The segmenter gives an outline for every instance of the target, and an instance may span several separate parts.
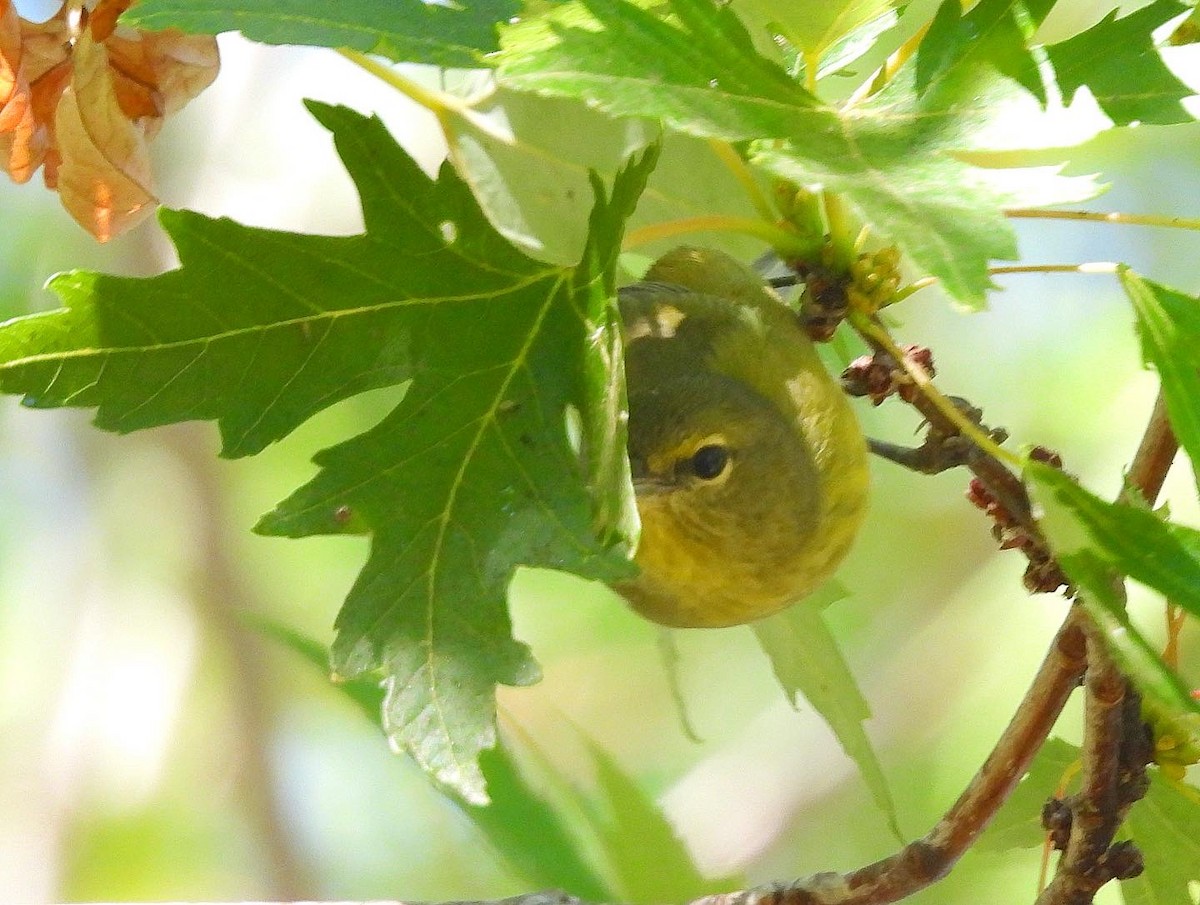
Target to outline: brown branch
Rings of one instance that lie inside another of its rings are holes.
[[[1084,673],[1086,645],[1082,626],[1085,617],[1079,608],[1073,608],[1054,640],[1027,693],[993,751],[962,795],[929,833],[888,858],[845,874],[823,873],[791,883],[779,883],[695,900],[694,905],[878,905],[897,901],[941,879],[974,842],[1028,768]]]
[[[906,362],[901,365],[887,345],[869,333],[859,332],[874,352],[852,363],[842,376],[842,385],[850,395],[868,395],[877,404],[894,392],[916,409],[927,422],[926,438],[921,447],[911,449],[871,440],[871,451],[907,468],[928,474],[965,464],[979,482],[968,495],[994,518],[994,533],[1004,548],[1018,547],[1030,562],[1023,580],[1028,591],[1051,592],[1068,585],[1033,515],[1029,496],[1020,477],[967,434],[930,395],[927,387],[933,375],[932,357],[927,350],[911,345],[904,350]],[[956,410],[985,437],[1000,444],[1008,437],[1002,429],[991,429],[982,424],[982,411],[961,398],[947,397]],[[1059,464],[1054,456],[1047,455],[1046,460]]]
[[[1084,741],[1082,756],[1082,788],[1056,822],[1060,835],[1067,834],[1064,854],[1052,881],[1036,900],[1037,905],[1087,905],[1101,886],[1114,877],[1108,868],[1106,856],[1120,822],[1117,805],[1117,773],[1123,733],[1122,707],[1125,697],[1125,681],[1113,664],[1097,632],[1089,624],[1087,647],[1089,665],[1086,680]]]
[[[1086,632],[1086,692],[1082,790],[1067,801],[1051,800],[1042,816],[1056,848],[1064,851],[1054,878],[1037,900],[1038,905],[1088,905],[1105,882],[1139,875],[1142,869],[1142,854],[1131,842],[1112,843],[1131,805],[1146,792],[1145,764],[1153,760],[1152,742],[1142,721],[1138,697],[1112,661],[1101,634],[1078,606],[1069,620]],[[874,442],[871,449],[902,465],[928,474],[964,463],[983,486],[973,487],[970,496],[993,516],[998,537],[1005,545],[1018,546],[1031,561],[1024,580],[1030,590],[1049,590],[1066,582],[1034,518],[1025,486],[1017,475],[958,427],[927,392],[922,374],[930,376],[932,358],[922,349],[923,361],[896,362],[886,344],[864,334],[875,356],[855,362],[842,377],[849,393],[870,396],[877,403],[894,391],[923,415],[929,425],[924,445],[912,450]],[[920,887],[912,885],[926,870],[934,881],[952,864],[939,856],[947,850],[933,843],[937,830],[916,845],[929,846],[910,853],[911,846],[892,859],[837,880],[833,899],[814,892],[795,900],[795,905],[822,902],[889,902]],[[1123,497],[1138,495],[1153,505],[1178,449],[1161,390],[1128,475]],[[894,897],[891,890],[857,897],[850,877],[862,877],[896,859],[904,860],[907,852],[912,866],[885,869],[905,889]],[[958,399],[955,405],[982,428],[979,413]],[[942,823],[960,827],[955,811],[970,795],[970,788]],[[1044,735],[1020,753],[1030,761],[1044,740]],[[1014,720],[1032,701],[1027,695]],[[997,806],[1011,788],[1000,795]]]
[[[1144,767],[1154,760],[1153,739],[1141,716],[1141,697],[1115,668],[1098,632],[1092,631],[1089,636],[1088,694],[1083,755],[1083,785],[1080,792],[1065,801],[1052,799],[1043,815],[1054,828],[1051,834],[1054,847],[1065,850],[1054,879],[1037,899],[1037,905],[1089,905],[1099,888],[1112,879],[1127,879],[1139,875],[1144,868],[1141,852],[1131,841],[1112,842],[1130,808],[1148,790],[1149,780]]]
[[[1143,796],[1149,783],[1144,768],[1154,757],[1152,738],[1140,715],[1140,698],[1114,664],[1101,634],[1090,621],[1086,624],[1088,669],[1086,678],[1085,731],[1082,758],[1082,786],[1080,792],[1065,801],[1051,800],[1043,816],[1055,847],[1064,851],[1053,879],[1037,899],[1037,905],[1089,905],[1101,886],[1113,879],[1126,879],[1142,873],[1142,853],[1130,842],[1112,843],[1132,804]],[[1179,447],[1168,419],[1161,389],[1130,469],[1122,499],[1137,494],[1147,504],[1154,505]],[[1124,594],[1121,576],[1114,574],[1113,579]]]
[[[1151,416],[1129,470],[1127,477],[1127,488],[1138,491],[1145,502],[1152,505],[1156,502],[1179,447],[1168,417],[1164,394],[1160,388]]]

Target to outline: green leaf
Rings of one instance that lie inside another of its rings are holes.
[[[789,700],[797,705],[801,696],[808,701],[827,723],[847,754],[855,763],[877,806],[886,818],[890,828],[899,841],[904,841],[897,819],[895,804],[877,756],[864,727],[864,722],[871,717],[870,710],[822,614],[823,607],[845,594],[835,583],[824,588],[811,598],[776,615],[753,623],[752,628]]]
[[[1037,496],[1046,513],[1040,520],[1058,560],[1068,577],[1081,590],[1080,600],[1102,633],[1122,672],[1131,679],[1143,697],[1142,712],[1154,730],[1159,747],[1167,752],[1159,760],[1192,763],[1200,754],[1200,703],[1127,617],[1120,573],[1128,574],[1166,594],[1172,602],[1181,603],[1163,587],[1177,587],[1188,580],[1184,575],[1200,569],[1196,554],[1200,545],[1186,551],[1173,535],[1181,531],[1191,532],[1193,542],[1200,543],[1198,533],[1162,522],[1148,510],[1098,500],[1057,469],[1031,462],[1026,471],[1046,492]],[[1193,596],[1200,592],[1200,585],[1190,588]],[[1169,738],[1170,748],[1162,743]]]
[[[656,117],[689,134],[733,140],[783,136],[799,130],[826,128],[836,124],[836,114],[799,86],[781,67],[757,54],[749,35],[732,9],[704,0],[671,0],[670,9],[678,21],[669,21],[626,0],[586,0],[557,7],[549,15],[527,20],[503,33],[499,75],[502,83],[519,90],[584,99],[615,115]]]
[[[577,103],[499,89],[470,118],[448,110],[443,121],[457,173],[468,183],[487,216],[507,237],[525,247],[539,259],[565,264],[577,262],[586,241],[588,216],[591,205],[590,171],[611,179],[629,156],[651,144],[661,131],[655,123],[618,123]]]
[[[1164,663],[1158,653],[1130,621],[1124,610],[1124,598],[1115,585],[1111,568],[1098,557],[1085,551],[1060,557],[1060,562],[1070,578],[1086,592],[1081,601],[1101,632],[1121,671],[1131,679],[1142,696],[1142,714],[1153,730],[1160,752],[1158,756],[1160,763],[1193,763],[1200,754],[1200,707],[1177,674]]]
[[[1042,847],[1046,833],[1041,820],[1042,809],[1046,800],[1058,794],[1065,779],[1073,772],[1071,768],[1079,762],[1080,748],[1058,738],[1051,738],[1042,746],[1025,777],[1009,796],[979,839],[977,845],[980,851],[997,852]]]
[[[519,770],[506,741],[481,754],[480,762],[491,800],[486,806],[462,804],[463,810],[501,854],[536,888],[559,889],[590,902],[615,902],[619,896],[584,857],[579,844],[567,827],[562,817]]]
[[[1192,44],[1200,42],[1200,6],[1194,6],[1187,18],[1180,22],[1169,37],[1168,42],[1173,46],[1179,46]]]
[[[1037,495],[1047,509],[1041,520],[1058,555],[1068,555],[1092,547],[1119,571],[1160,592],[1167,599],[1200,617],[1200,532],[1182,525],[1165,522],[1144,507],[1107,502],[1090,493],[1061,471],[1036,462],[1029,462],[1025,471],[1045,493]]]
[[[677,901],[689,901],[707,895],[715,895],[741,885],[739,877],[706,879],[699,871],[686,847],[657,805],[605,750],[589,741],[588,747],[596,769],[600,792],[601,813],[595,813],[593,822],[599,829],[605,857],[616,873],[616,881],[625,899],[641,905]]]
[[[1174,433],[1190,459],[1198,488],[1200,488],[1200,300],[1145,279],[1128,268],[1121,267],[1119,277],[1137,315],[1137,329],[1145,362],[1153,365],[1160,375],[1163,393]]]
[[[1046,47],[1064,98],[1070,99],[1084,84],[1089,88],[1103,111],[1120,127],[1136,122],[1151,124],[1169,124],[1193,121],[1179,101],[1194,94],[1164,64],[1153,42],[1152,31],[1187,8],[1174,0],[1156,1],[1118,20],[1116,9],[1091,28],[1067,40]]]
[[[1161,771],[1150,771],[1150,788],[1145,798],[1133,805],[1125,825],[1144,856],[1145,871],[1138,877],[1120,882],[1125,905],[1194,905],[1195,899],[1191,886],[1200,881],[1200,838],[1195,830],[1200,824],[1200,789],[1187,783],[1170,781]]]
[[[658,139],[663,130],[650,120],[616,120],[576,102],[500,88],[468,118],[451,111],[442,118],[457,173],[467,182],[490,220],[507,237],[540,259],[556,263],[575,263],[583,249],[590,203],[589,170],[610,181],[629,156]],[[737,181],[706,141],[674,133],[665,137],[661,157],[630,225],[706,215],[754,216],[754,211]],[[736,247],[723,235],[722,248],[748,258],[761,251],[760,243],[747,241]]]
[[[738,7],[750,13],[764,23],[773,23],[794,46],[807,53],[820,55],[842,38],[861,26],[891,11],[894,5],[890,0],[834,0],[818,3],[799,3],[786,0],[738,0]]]
[[[322,472],[261,521],[258,531],[285,536],[372,532],[371,556],[338,617],[333,667],[345,678],[384,668],[388,690],[384,720],[391,738],[439,781],[476,803],[486,798],[476,756],[494,742],[494,685],[534,682],[538,671],[526,648],[511,638],[504,591],[517,564],[547,566],[607,581],[630,572],[626,515],[633,507],[628,481],[590,497],[580,456],[620,474],[625,438],[617,429],[595,430],[619,404],[602,362],[617,355],[610,296],[618,237],[655,160],[652,152],[617,178],[610,201],[599,197],[585,261],[574,271],[547,265],[516,252],[485,220],[466,186],[448,168],[433,182],[398,147],[377,119],[314,103],[312,112],[331,131],[362,198],[366,233],[343,237],[289,235],[173,211],[162,216],[180,252],[181,269],[144,281],[74,273],[53,281],[68,308],[8,324],[0,333],[0,388],[36,405],[96,406],[99,426],[124,431],[187,419],[218,420],[227,456],[252,454],[329,405],[363,390],[414,380],[401,404],[373,430],[316,456]]]
[[[988,260],[1016,258],[1015,238],[1000,210],[1005,204],[1027,202],[1017,171],[1006,171],[1006,181],[991,180],[987,172],[959,162],[951,153],[972,148],[978,134],[1019,87],[981,63],[958,64],[917,95],[910,66],[882,93],[842,114],[805,91],[782,68],[757,53],[750,36],[732,11],[709,0],[669,0],[671,18],[661,18],[625,0],[579,0],[504,33],[499,75],[503,83],[520,90],[582,99],[616,116],[656,116],[678,131],[722,140],[777,139],[752,148],[751,159],[776,175],[807,185],[818,184],[844,195],[859,217],[908,254],[917,265],[937,277],[949,295],[971,304],[981,304],[989,286]],[[1080,200],[1096,193],[1091,181],[1047,180],[1044,170],[1032,171],[1043,204]]]
[[[969,57],[992,64],[1002,73],[1020,84],[1045,105],[1046,93],[1036,60],[1027,45],[1029,35],[1045,16],[1050,4],[1035,5],[1005,0],[984,0],[964,14],[961,2],[947,0],[940,7],[918,51],[915,76],[915,89],[922,95],[930,84]]]
[[[896,12],[890,10],[860,25],[831,44],[822,54],[817,74],[818,80],[834,75],[853,76],[849,68],[879,44],[883,38],[895,29],[901,18]],[[789,71],[801,73],[805,70],[802,58],[794,61]]]
[[[292,44],[354,49],[395,60],[463,68],[481,67],[482,56],[497,49],[496,24],[510,19],[521,10],[518,0],[472,0],[456,3],[428,3],[423,0],[339,0],[335,4],[324,0],[225,0],[217,5],[207,0],[140,0],[121,20],[149,31],[175,28],[192,33],[216,34],[238,30],[250,39],[270,44]]]

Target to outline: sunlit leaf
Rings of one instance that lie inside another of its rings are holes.
[[[1142,695],[1142,708],[1160,746],[1172,749],[1168,759],[1189,764],[1200,756],[1200,703],[1127,617],[1120,574],[1128,574],[1167,595],[1175,603],[1181,602],[1165,588],[1179,588],[1200,565],[1195,554],[1200,545],[1187,549],[1176,538],[1181,533],[1190,534],[1193,544],[1198,540],[1196,531],[1164,523],[1148,510],[1120,504],[1108,504],[1087,492],[1062,472],[1038,463],[1030,463],[1027,473],[1039,484],[1038,499],[1046,513],[1040,520],[1060,565],[1080,591],[1080,599],[1099,629],[1118,664]],[[1191,588],[1193,597],[1200,588]]]
[[[859,27],[891,10],[893,6],[892,0],[834,0],[817,4],[789,2],[785,0],[737,0],[737,5],[753,14],[764,23],[772,23],[799,49],[812,54],[821,54],[842,38]]]
[[[1165,124],[1188,122],[1192,119],[1180,102],[1194,93],[1165,66],[1154,44],[1151,32],[1172,17],[1182,13],[1187,8],[1174,0],[1157,0],[1119,19],[1115,10],[1091,28],[1067,40],[1046,47],[1064,97],[1070,99],[1080,87],[1087,85],[1106,114],[1119,126],[1132,123]]]
[[[250,39],[266,43],[345,47],[376,54],[395,60],[465,68],[481,65],[482,55],[496,49],[495,25],[517,15],[521,4],[515,0],[473,0],[457,3],[428,3],[421,0],[390,0],[382,4],[374,0],[273,0],[269,4],[256,0],[226,0],[218,5],[206,0],[140,0],[122,20],[150,30],[176,28],[186,32],[213,34],[238,30]]]
[[[1200,489],[1200,300],[1145,279],[1128,268],[1122,268],[1119,275],[1122,284],[1135,309],[1143,359],[1158,371],[1173,431],[1189,458]]]
[[[1015,239],[1000,209],[1027,197],[1013,182],[991,182],[986,172],[961,163],[951,152],[970,148],[979,129],[1017,86],[983,63],[969,61],[945,71],[918,96],[910,66],[880,94],[842,114],[810,95],[776,64],[757,53],[749,34],[732,11],[706,0],[670,0],[671,19],[661,18],[625,0],[580,0],[506,32],[500,63],[500,80],[516,89],[583,99],[615,115],[659,117],[679,132],[728,140],[778,139],[752,146],[751,159],[777,175],[804,184],[819,184],[840,193],[873,230],[899,245],[919,267],[938,277],[946,291],[961,301],[979,305],[989,287],[988,260],[1016,257]],[[1031,174],[1038,180],[1041,204],[1077,200],[1095,193],[1091,183],[1047,180],[1041,171]]]
[[[1119,571],[1157,590],[1170,600],[1195,615],[1200,615],[1200,532],[1182,525],[1166,522],[1142,506],[1106,502],[1090,493],[1062,472],[1036,462],[1027,464],[1027,473],[1043,490],[1038,497],[1047,507],[1045,522],[1057,553],[1070,554],[1079,549],[1091,548]],[[1060,505],[1052,508],[1048,505],[1056,502]],[[1065,513],[1066,519],[1054,518]]]
[[[848,755],[855,763],[877,806],[883,814],[896,837],[903,841],[892,796],[877,755],[865,730],[864,723],[871,716],[869,707],[822,614],[823,607],[845,593],[836,583],[823,589],[811,598],[778,614],[756,622],[752,626],[760,644],[770,660],[776,677],[789,699],[798,705],[801,698],[807,701],[827,723]]]

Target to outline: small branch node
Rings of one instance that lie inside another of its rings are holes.
[[[1143,855],[1135,843],[1130,840],[1115,842],[1102,857],[1102,864],[1112,879],[1122,880],[1131,879],[1141,874],[1145,868]]]
[[[1066,848],[1070,835],[1073,819],[1072,809],[1062,798],[1052,797],[1044,803],[1041,815],[1041,821],[1043,828],[1047,831],[1053,848],[1060,851]]]

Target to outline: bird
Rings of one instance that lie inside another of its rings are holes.
[[[769,616],[804,598],[830,577],[849,550],[866,512],[869,480],[866,442],[845,394],[825,368],[797,316],[753,270],[722,251],[683,245],[658,258],[639,282],[618,289],[618,300],[624,332],[628,412],[628,451],[641,529],[634,560],[638,575],[614,586],[636,612],[656,623],[673,627],[722,627],[747,623]]]

